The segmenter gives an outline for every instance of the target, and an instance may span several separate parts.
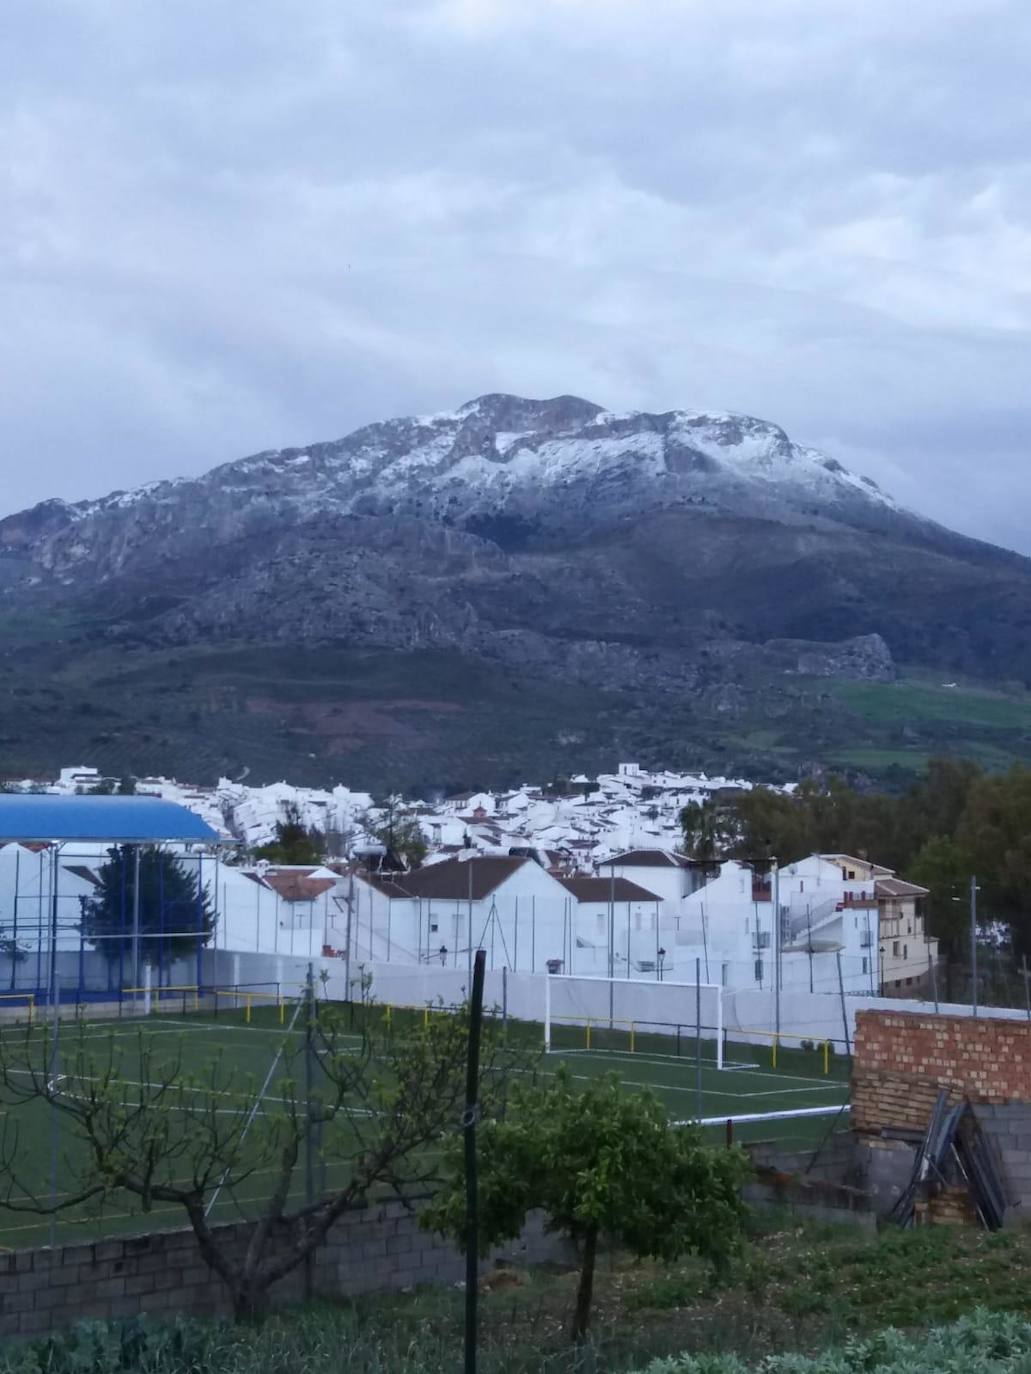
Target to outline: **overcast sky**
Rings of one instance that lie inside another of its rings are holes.
[[[583,395],[612,408],[716,408],[759,414],[877,480],[905,503],[965,531],[1031,552],[1031,226],[1031,4],[1022,0],[296,0],[4,0],[0,62],[0,415],[3,443],[0,514],[54,494],[73,499],[213,465],[259,449],[338,437],[370,419],[450,408],[484,391]]]

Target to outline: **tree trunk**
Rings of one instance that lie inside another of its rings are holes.
[[[243,1280],[231,1289],[231,1297],[234,1322],[259,1324],[267,1314],[268,1306],[268,1285],[258,1281],[249,1281]]]
[[[593,1292],[593,1287],[598,1235],[598,1224],[592,1224],[587,1228],[584,1237],[581,1273],[577,1293],[572,1329],[572,1340],[577,1343],[583,1340],[588,1329]]]

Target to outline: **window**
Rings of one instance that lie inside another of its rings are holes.
[[[721,985],[724,987],[728,986],[729,976],[729,970],[730,966],[728,962],[723,962],[721,966]]]
[[[432,920],[429,927],[430,933],[438,933],[438,923]]]
[[[913,977],[907,977],[905,981],[906,986],[911,986],[913,982]]]
[[[893,947],[892,952],[894,957],[899,957],[899,941],[895,940],[893,943]]]
[[[848,870],[847,875],[848,880],[855,880],[856,876],[855,870]]]
[[[799,886],[799,892],[803,894],[805,889],[804,886],[804,880],[801,880]]]
[[[763,978],[763,961],[760,957],[755,960],[755,981],[761,985]]]
[[[599,912],[596,918],[597,924],[597,928],[600,933],[604,933],[605,927],[605,916],[603,912]]]
[[[868,958],[864,956],[862,959],[862,972],[865,976],[869,971],[868,966]]]
[[[908,945],[903,945],[903,959],[908,961]]]

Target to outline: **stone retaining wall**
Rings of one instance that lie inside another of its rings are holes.
[[[226,1289],[201,1258],[192,1230],[178,1230],[58,1247],[13,1252],[0,1257],[0,1337],[38,1335],[85,1318],[125,1319],[143,1314],[215,1316],[230,1312]],[[455,1284],[464,1279],[464,1257],[449,1243],[420,1229],[416,1216],[396,1202],[349,1214],[338,1223],[313,1260],[313,1292],[324,1297],[343,1297],[431,1284]],[[531,1262],[570,1259],[569,1249],[560,1238],[545,1235],[540,1219],[532,1219],[522,1239],[489,1258],[487,1265],[502,1257]],[[281,1306],[300,1301],[305,1293],[303,1265],[272,1288],[272,1305]],[[218,1228],[223,1241],[242,1248],[250,1232],[248,1224]]]

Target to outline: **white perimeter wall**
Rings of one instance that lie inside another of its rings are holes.
[[[441,1002],[451,1006],[466,999],[470,983],[469,970],[375,962],[350,967],[351,989],[347,989],[346,964],[337,958],[312,960],[318,992],[334,1001],[360,998],[362,976],[371,980],[369,995],[381,1004],[419,1007]],[[783,990],[780,999],[780,1031],[782,1044],[797,1045],[801,1040],[830,1041],[840,1050],[844,1048],[846,1022],[849,1043],[854,1040],[856,1012],[865,1010],[932,1012],[933,1002],[848,994],[843,1002],[837,993]],[[297,995],[304,987],[308,959],[210,951],[205,954],[205,981],[210,985],[279,985],[285,995]],[[693,984],[616,979],[616,1018],[693,1025],[696,1004]],[[722,1019],[729,1040],[768,1045],[776,1025],[776,1003],[772,989],[722,989]],[[485,1006],[500,1009],[505,999],[510,1017],[540,1022],[544,1020],[546,974],[486,971]],[[597,997],[607,1004],[607,983],[553,979],[553,1014],[571,1018],[577,1005],[585,1016],[599,1015]],[[715,988],[702,984],[702,1023],[707,1027],[713,1025]],[[981,1008],[983,1017],[1028,1020],[1026,1008]],[[939,1003],[940,1013],[970,1017],[970,1005]]]

